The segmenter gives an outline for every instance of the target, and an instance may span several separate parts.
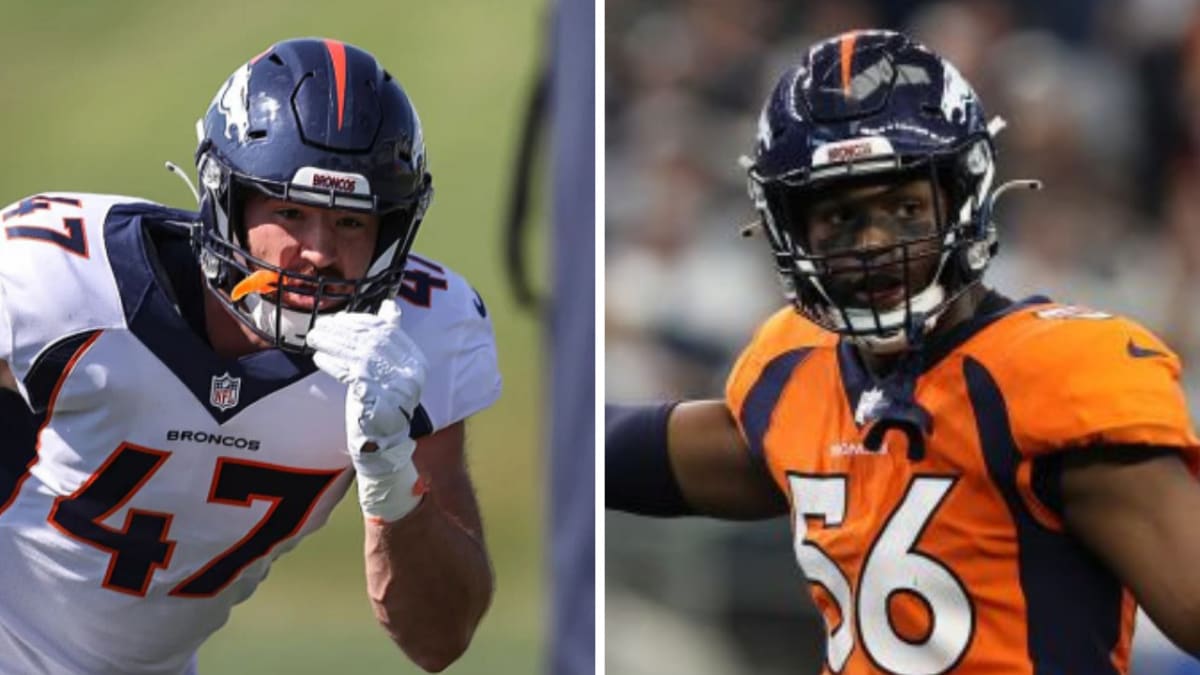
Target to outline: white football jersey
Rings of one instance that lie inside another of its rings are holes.
[[[125,197],[49,193],[0,209],[0,359],[7,361],[40,426],[36,448],[3,448],[0,500],[0,673],[182,673],[194,669],[196,649],[259,584],[272,561],[324,523],[354,477],[344,440],[344,386],[314,367],[309,357],[271,349],[229,360],[214,354],[181,307],[196,307],[203,285],[183,229],[168,223],[194,220],[196,215]],[[481,299],[463,278],[435,262],[412,255],[401,297],[402,325],[428,358],[428,376],[414,424],[414,437],[443,428],[493,404],[501,391],[493,332]]]

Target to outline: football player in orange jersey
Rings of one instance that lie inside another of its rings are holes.
[[[1037,297],[1013,301],[982,285],[982,276],[997,246],[991,208],[1008,187],[1038,187],[1034,181],[1016,181],[994,188],[993,137],[1002,123],[987,122],[974,92],[952,65],[901,33],[862,30],[822,41],[782,77],[762,112],[754,155],[747,163],[751,196],[792,304],[764,322],[731,371],[724,400],[607,409],[607,506],[646,515],[703,514],[732,519],[792,515],[795,552],[828,627],[825,673],[1127,673],[1135,606],[1139,604],[1181,648],[1200,654],[1200,535],[1190,520],[1200,509],[1200,449],[1179,384],[1180,361],[1160,340],[1130,320]]]

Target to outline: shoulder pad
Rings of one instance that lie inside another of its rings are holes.
[[[768,366],[778,358],[788,353],[819,348],[831,348],[837,345],[838,336],[801,317],[792,307],[788,306],[776,312],[759,327],[751,341],[736,361],[726,382],[726,402],[735,418],[739,417],[745,398]]]
[[[131,197],[72,193],[45,193],[29,197],[0,209],[0,227],[5,231],[0,243],[0,284],[5,320],[0,322],[7,335],[0,339],[1,358],[10,362],[15,374],[20,377],[44,347],[64,337],[84,331],[124,326],[124,318],[105,240],[105,227],[115,207],[125,204],[151,204]]]
[[[493,327],[481,296],[463,277],[444,265],[424,257],[410,254],[403,286],[398,294],[402,311],[402,325],[421,349],[427,359],[428,371],[422,401],[435,430],[444,428],[490,406],[499,397],[501,386]]]
[[[1040,305],[1010,316],[983,340],[966,348],[967,355],[985,368],[1003,396],[1016,443],[1024,454],[1037,455],[1064,449],[1102,445],[1141,445],[1183,448],[1193,466],[1200,466],[1200,444],[1194,435],[1180,381],[1181,359],[1155,335],[1133,320],[1082,308],[1059,305]]]

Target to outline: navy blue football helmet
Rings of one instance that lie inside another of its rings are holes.
[[[328,39],[292,39],[275,44],[236,70],[226,81],[197,125],[198,144],[196,160],[200,181],[201,225],[194,240],[206,281],[218,299],[256,333],[284,349],[302,350],[305,334],[321,312],[342,311],[373,312],[399,289],[408,252],[432,196],[432,180],[427,168],[420,121],[404,90],[370,53],[356,47]],[[248,254],[243,210],[248,190],[305,205],[376,214],[380,219],[379,235],[367,273],[359,280],[301,274],[281,269]],[[234,302],[230,294],[237,283],[259,269],[280,273],[280,282],[266,295],[252,293]],[[300,311],[283,306],[284,292],[316,297],[311,310]]]
[[[780,79],[761,114],[754,156],[746,161],[750,192],[765,230],[789,298],[804,317],[882,354],[909,347],[932,327],[948,305],[979,280],[996,250],[996,231],[990,215],[996,195],[1011,185],[1037,187],[1036,181],[1013,181],[992,193],[994,147],[992,136],[1003,125],[998,119],[989,126],[975,92],[950,63],[904,35],[889,31],[853,31],[818,43]],[[928,177],[938,211],[933,235],[898,240],[893,244],[820,254],[812,250],[806,233],[808,209],[827,189],[861,184],[899,182]],[[881,307],[834,292],[834,274],[850,269],[869,286],[872,276],[903,269],[903,303]],[[909,262],[937,256],[932,281],[909,279]]]

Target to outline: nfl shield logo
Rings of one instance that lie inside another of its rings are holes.
[[[213,376],[210,395],[210,405],[222,411],[236,407],[238,404],[241,378],[231,377],[227,371],[222,376]]]
[[[873,421],[879,411],[887,402],[883,392],[877,386],[862,393],[858,403],[854,418],[857,425],[862,426],[869,422]]]

